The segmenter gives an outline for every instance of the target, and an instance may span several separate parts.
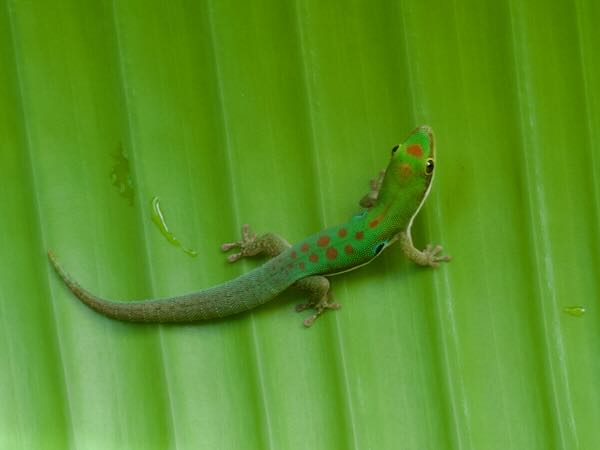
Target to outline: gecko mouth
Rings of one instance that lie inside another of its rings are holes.
[[[428,157],[433,158],[435,157],[434,148],[435,147],[434,142],[434,136],[433,131],[431,127],[427,125],[423,125],[419,127],[418,126],[419,132],[420,131],[427,134],[429,142],[429,147],[430,152]]]
[[[435,158],[435,151],[434,138],[433,131],[429,127],[428,133],[430,145],[430,156],[431,158]]]

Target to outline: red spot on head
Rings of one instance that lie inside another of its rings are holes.
[[[305,264],[304,262],[300,262],[299,264],[299,268],[302,270],[306,269],[305,268]]]
[[[297,253],[296,251],[292,251],[290,255],[293,259],[297,257]]]
[[[355,236],[357,240],[359,240],[363,239],[364,235],[364,231],[358,231]]]
[[[345,253],[349,255],[349,254],[353,253],[354,250],[352,246],[348,244],[344,248]]]
[[[317,240],[317,245],[321,247],[323,247],[327,246],[330,241],[330,237],[326,235],[322,236]]]
[[[416,157],[421,158],[423,155],[423,150],[421,145],[419,144],[411,144],[407,146],[406,151],[407,153]]]
[[[333,260],[337,258],[338,252],[334,247],[329,247],[326,252],[326,256],[329,260]]]
[[[347,235],[347,229],[343,228],[342,228],[338,230],[338,236],[343,238],[344,237]]]
[[[369,222],[369,226],[370,228],[374,228],[380,223],[380,219],[378,218],[376,218]]]
[[[309,260],[314,263],[318,262],[319,257],[318,256],[318,255],[314,253],[309,256]]]
[[[301,251],[303,252],[307,252],[309,249],[309,245],[308,243],[304,243],[300,248]]]

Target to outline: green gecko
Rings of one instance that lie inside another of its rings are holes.
[[[422,252],[413,246],[411,235],[411,226],[430,191],[434,174],[434,137],[430,127],[422,126],[415,129],[403,143],[393,147],[389,164],[376,180],[371,180],[371,191],[360,200],[362,210],[345,223],[331,227],[312,235],[293,245],[275,234],[268,233],[258,237],[251,232],[248,225],[242,226],[242,240],[224,244],[220,247],[224,253],[236,247],[239,251],[228,256],[229,263],[241,258],[262,254],[271,257],[264,264],[232,280],[198,292],[169,298],[129,301],[117,301],[102,299],[80,286],[60,265],[52,251],[48,252],[49,259],[69,289],[85,304],[108,317],[124,321],[161,323],[172,322],[188,322],[218,318],[242,312],[266,303],[292,286],[308,292],[308,303],[296,306],[296,310],[314,309],[314,313],[302,322],[307,328],[327,309],[337,309],[341,306],[332,300],[329,277],[358,268],[371,262],[385,249],[397,241],[406,256],[419,265],[435,267],[441,262],[450,260],[449,256],[439,255],[443,247],[428,245]]]

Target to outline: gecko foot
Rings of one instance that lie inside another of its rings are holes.
[[[381,171],[378,176],[378,177],[370,180],[370,186],[371,190],[360,200],[359,204],[363,207],[368,208],[372,207],[375,203],[378,197],[381,186],[385,173],[384,171]]]
[[[252,256],[259,253],[260,249],[256,247],[256,234],[252,232],[248,224],[244,224],[242,227],[242,239],[238,241],[221,244],[221,249],[224,253],[230,250],[230,249],[238,247],[241,251],[230,255],[227,258],[229,262],[234,262],[245,256]]]
[[[298,304],[295,309],[298,313],[307,309],[314,309],[315,313],[310,316],[303,321],[303,325],[306,327],[310,327],[319,316],[324,312],[329,309],[336,310],[342,306],[338,303],[334,303],[329,300],[328,295],[320,301],[316,303],[311,302],[304,304]]]
[[[433,246],[429,243],[421,253],[422,261],[418,262],[424,266],[435,267],[439,267],[439,262],[449,262],[451,259],[451,257],[447,255],[438,255],[443,249],[443,247],[439,245]]]

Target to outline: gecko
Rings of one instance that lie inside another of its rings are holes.
[[[314,310],[302,323],[308,328],[324,311],[341,308],[331,295],[329,277],[356,269],[370,263],[396,241],[407,258],[421,266],[437,267],[440,262],[450,261],[451,257],[441,254],[442,246],[427,245],[422,251],[414,247],[411,235],[411,226],[431,190],[435,167],[434,136],[431,127],[423,125],[415,128],[403,142],[392,147],[388,166],[370,184],[371,189],[360,201],[361,210],[346,222],[311,235],[293,245],[272,232],[257,236],[248,225],[243,225],[241,240],[222,244],[221,251],[237,250],[226,258],[232,263],[244,257],[264,255],[269,258],[264,264],[234,279],[200,291],[175,297],[129,301],[108,300],[97,296],[84,288],[63,269],[52,251],[47,252],[51,263],[68,288],[84,303],[96,311],[111,318],[124,321],[153,323],[190,322],[220,318],[252,309],[270,301],[292,286],[307,292],[307,302],[296,307],[296,311]]]

